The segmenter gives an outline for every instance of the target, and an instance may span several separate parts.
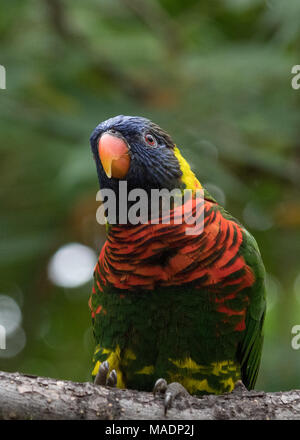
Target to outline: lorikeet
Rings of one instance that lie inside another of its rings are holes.
[[[97,346],[95,351],[93,377],[100,373],[102,384],[108,370],[112,371],[107,382],[122,387],[146,391],[153,389],[153,385],[160,377],[169,382],[179,382],[189,393],[200,395],[210,393],[218,394],[232,391],[240,379],[249,390],[254,387],[259,369],[263,340],[263,326],[265,311],[265,271],[257,243],[249,232],[204,190],[204,229],[201,234],[191,235],[186,234],[187,224],[113,224],[107,226],[107,240],[102,249],[94,274],[94,286],[89,302]],[[90,139],[101,189],[112,189],[118,198],[118,185],[121,180],[127,182],[128,190],[142,187],[149,195],[152,189],[190,189],[194,192],[202,186],[170,136],[157,125],[145,118],[120,115],[100,123],[94,130]]]

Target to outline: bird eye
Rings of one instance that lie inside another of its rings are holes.
[[[157,142],[154,136],[150,134],[146,134],[145,137],[145,141],[146,141],[148,145],[153,146],[151,147],[157,146]]]

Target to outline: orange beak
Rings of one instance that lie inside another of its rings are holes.
[[[108,178],[112,178],[123,179],[127,175],[130,165],[130,161],[129,150],[128,146],[125,141],[121,138],[113,135],[109,133],[104,133],[100,138],[98,145],[98,151],[101,162],[104,170]]]

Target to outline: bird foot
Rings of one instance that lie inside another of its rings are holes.
[[[99,385],[106,386],[115,387],[117,383],[117,374],[115,370],[113,369],[110,373],[109,370],[109,362],[107,361],[103,361],[100,366],[97,374],[94,381],[94,384]]]
[[[237,394],[238,395],[248,391],[243,382],[241,381],[243,380],[238,380],[235,384],[234,389],[232,391],[233,394]]]
[[[166,416],[168,409],[172,408],[173,401],[178,397],[189,396],[188,392],[181,384],[177,382],[173,382],[169,384],[168,385],[166,380],[162,378],[161,378],[156,381],[153,390],[154,397],[158,392],[165,394],[164,401],[164,413]]]

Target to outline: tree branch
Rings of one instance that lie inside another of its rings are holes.
[[[155,397],[150,393],[96,386],[91,383],[79,383],[25,375],[14,373],[0,372],[0,419],[95,419],[118,420],[154,420],[165,419],[169,420],[222,419],[300,419],[300,390],[293,390],[288,392],[266,393],[259,391],[247,391],[239,390],[230,394],[218,396],[209,395],[202,398],[192,397],[177,399],[165,418],[163,410],[162,397]]]

